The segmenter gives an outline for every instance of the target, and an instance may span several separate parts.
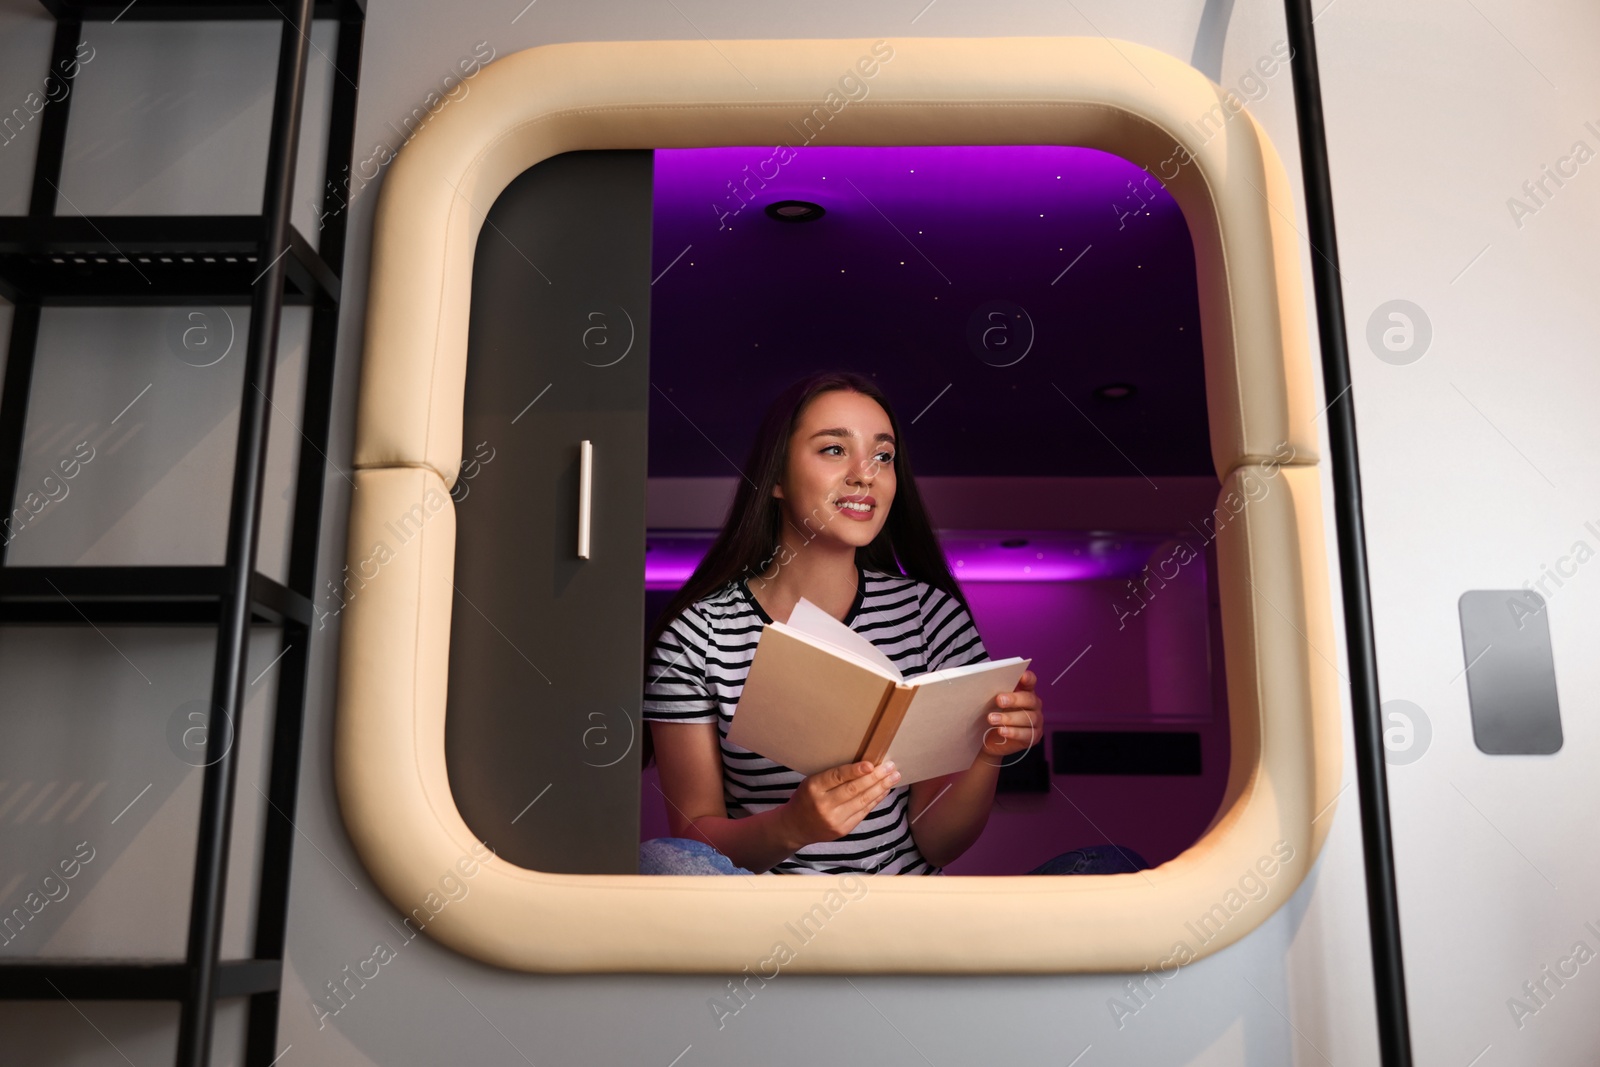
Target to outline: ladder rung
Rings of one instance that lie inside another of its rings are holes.
[[[34,962],[8,962],[0,965],[0,999],[79,1000],[181,1000],[186,995],[189,967],[181,961],[53,960]],[[218,962],[215,980],[216,995],[220,998],[247,996],[278,989],[281,981],[281,960],[237,960]]]
[[[25,622],[167,624],[212,623],[219,621],[222,599],[230,578],[224,566],[0,566],[0,623]],[[253,572],[250,585],[252,622],[278,624],[288,621],[309,624],[314,614],[309,598],[258,572]]]
[[[49,306],[169,305],[200,301],[249,304],[255,282],[276,259],[285,263],[285,303],[304,304],[318,298],[337,303],[341,280],[300,232],[291,226],[287,248],[261,249],[262,218],[250,215],[66,216],[52,217],[0,216],[0,294],[13,301],[29,297]]]

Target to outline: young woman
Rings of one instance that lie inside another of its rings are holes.
[[[641,845],[641,873],[937,873],[973,845],[987,821],[1002,760],[1042,739],[1042,706],[1033,672],[1025,672],[1014,692],[996,697],[981,750],[968,770],[903,786],[892,764],[850,763],[805,776],[725,740],[763,625],[786,619],[802,595],[871,640],[907,676],[989,659],[959,587],[955,583],[914,484],[898,422],[882,392],[867,377],[834,371],[795,382],[773,402],[760,426],[724,527],[705,558],[671,602],[649,637],[643,715],[648,723],[645,759],[656,758],[672,836]],[[1144,861],[1114,846],[1066,854],[1029,873],[1082,873],[1140,869]]]

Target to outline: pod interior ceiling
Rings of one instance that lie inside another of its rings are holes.
[[[907,434],[917,474],[940,476],[1212,476],[1194,252],[1182,211],[1156,173],[1099,149],[1055,145],[839,147],[813,144],[798,150],[742,146],[655,152],[650,335],[652,358],[650,476],[728,476],[728,464],[706,441],[750,441],[766,398],[803,373],[844,365],[875,378],[915,429]],[[773,217],[771,207],[786,202],[817,205],[821,215],[798,223]]]

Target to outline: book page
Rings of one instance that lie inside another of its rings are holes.
[[[913,782],[969,769],[980,750],[993,696],[1012,691],[1032,660],[1013,657],[1005,660],[966,665],[980,669],[975,671],[959,668],[910,679],[908,683],[917,685],[916,694],[888,749],[887,758],[894,760],[902,775],[902,782]]]
[[[785,626],[828,643],[842,651],[875,665],[897,681],[904,677],[891,660],[868,639],[859,634],[806,598],[800,597]]]
[[[881,676],[874,667],[859,664],[813,638],[796,634],[781,623],[765,626],[728,730],[727,742],[755,752],[807,776],[855,760],[894,682]]]
[[[1003,664],[1032,662],[1018,657],[1012,657],[1007,659],[981,661],[960,666],[947,668],[917,676],[908,680],[908,684],[917,686],[964,677],[993,669]]]

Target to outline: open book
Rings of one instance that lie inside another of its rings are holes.
[[[903,785],[967,769],[980,751],[993,696],[1012,691],[1031,660],[1016,657],[949,668],[905,679],[878,647],[808,600],[800,598],[787,623],[773,621],[764,628],[727,736],[728,741],[807,775],[849,762],[894,760]]]

